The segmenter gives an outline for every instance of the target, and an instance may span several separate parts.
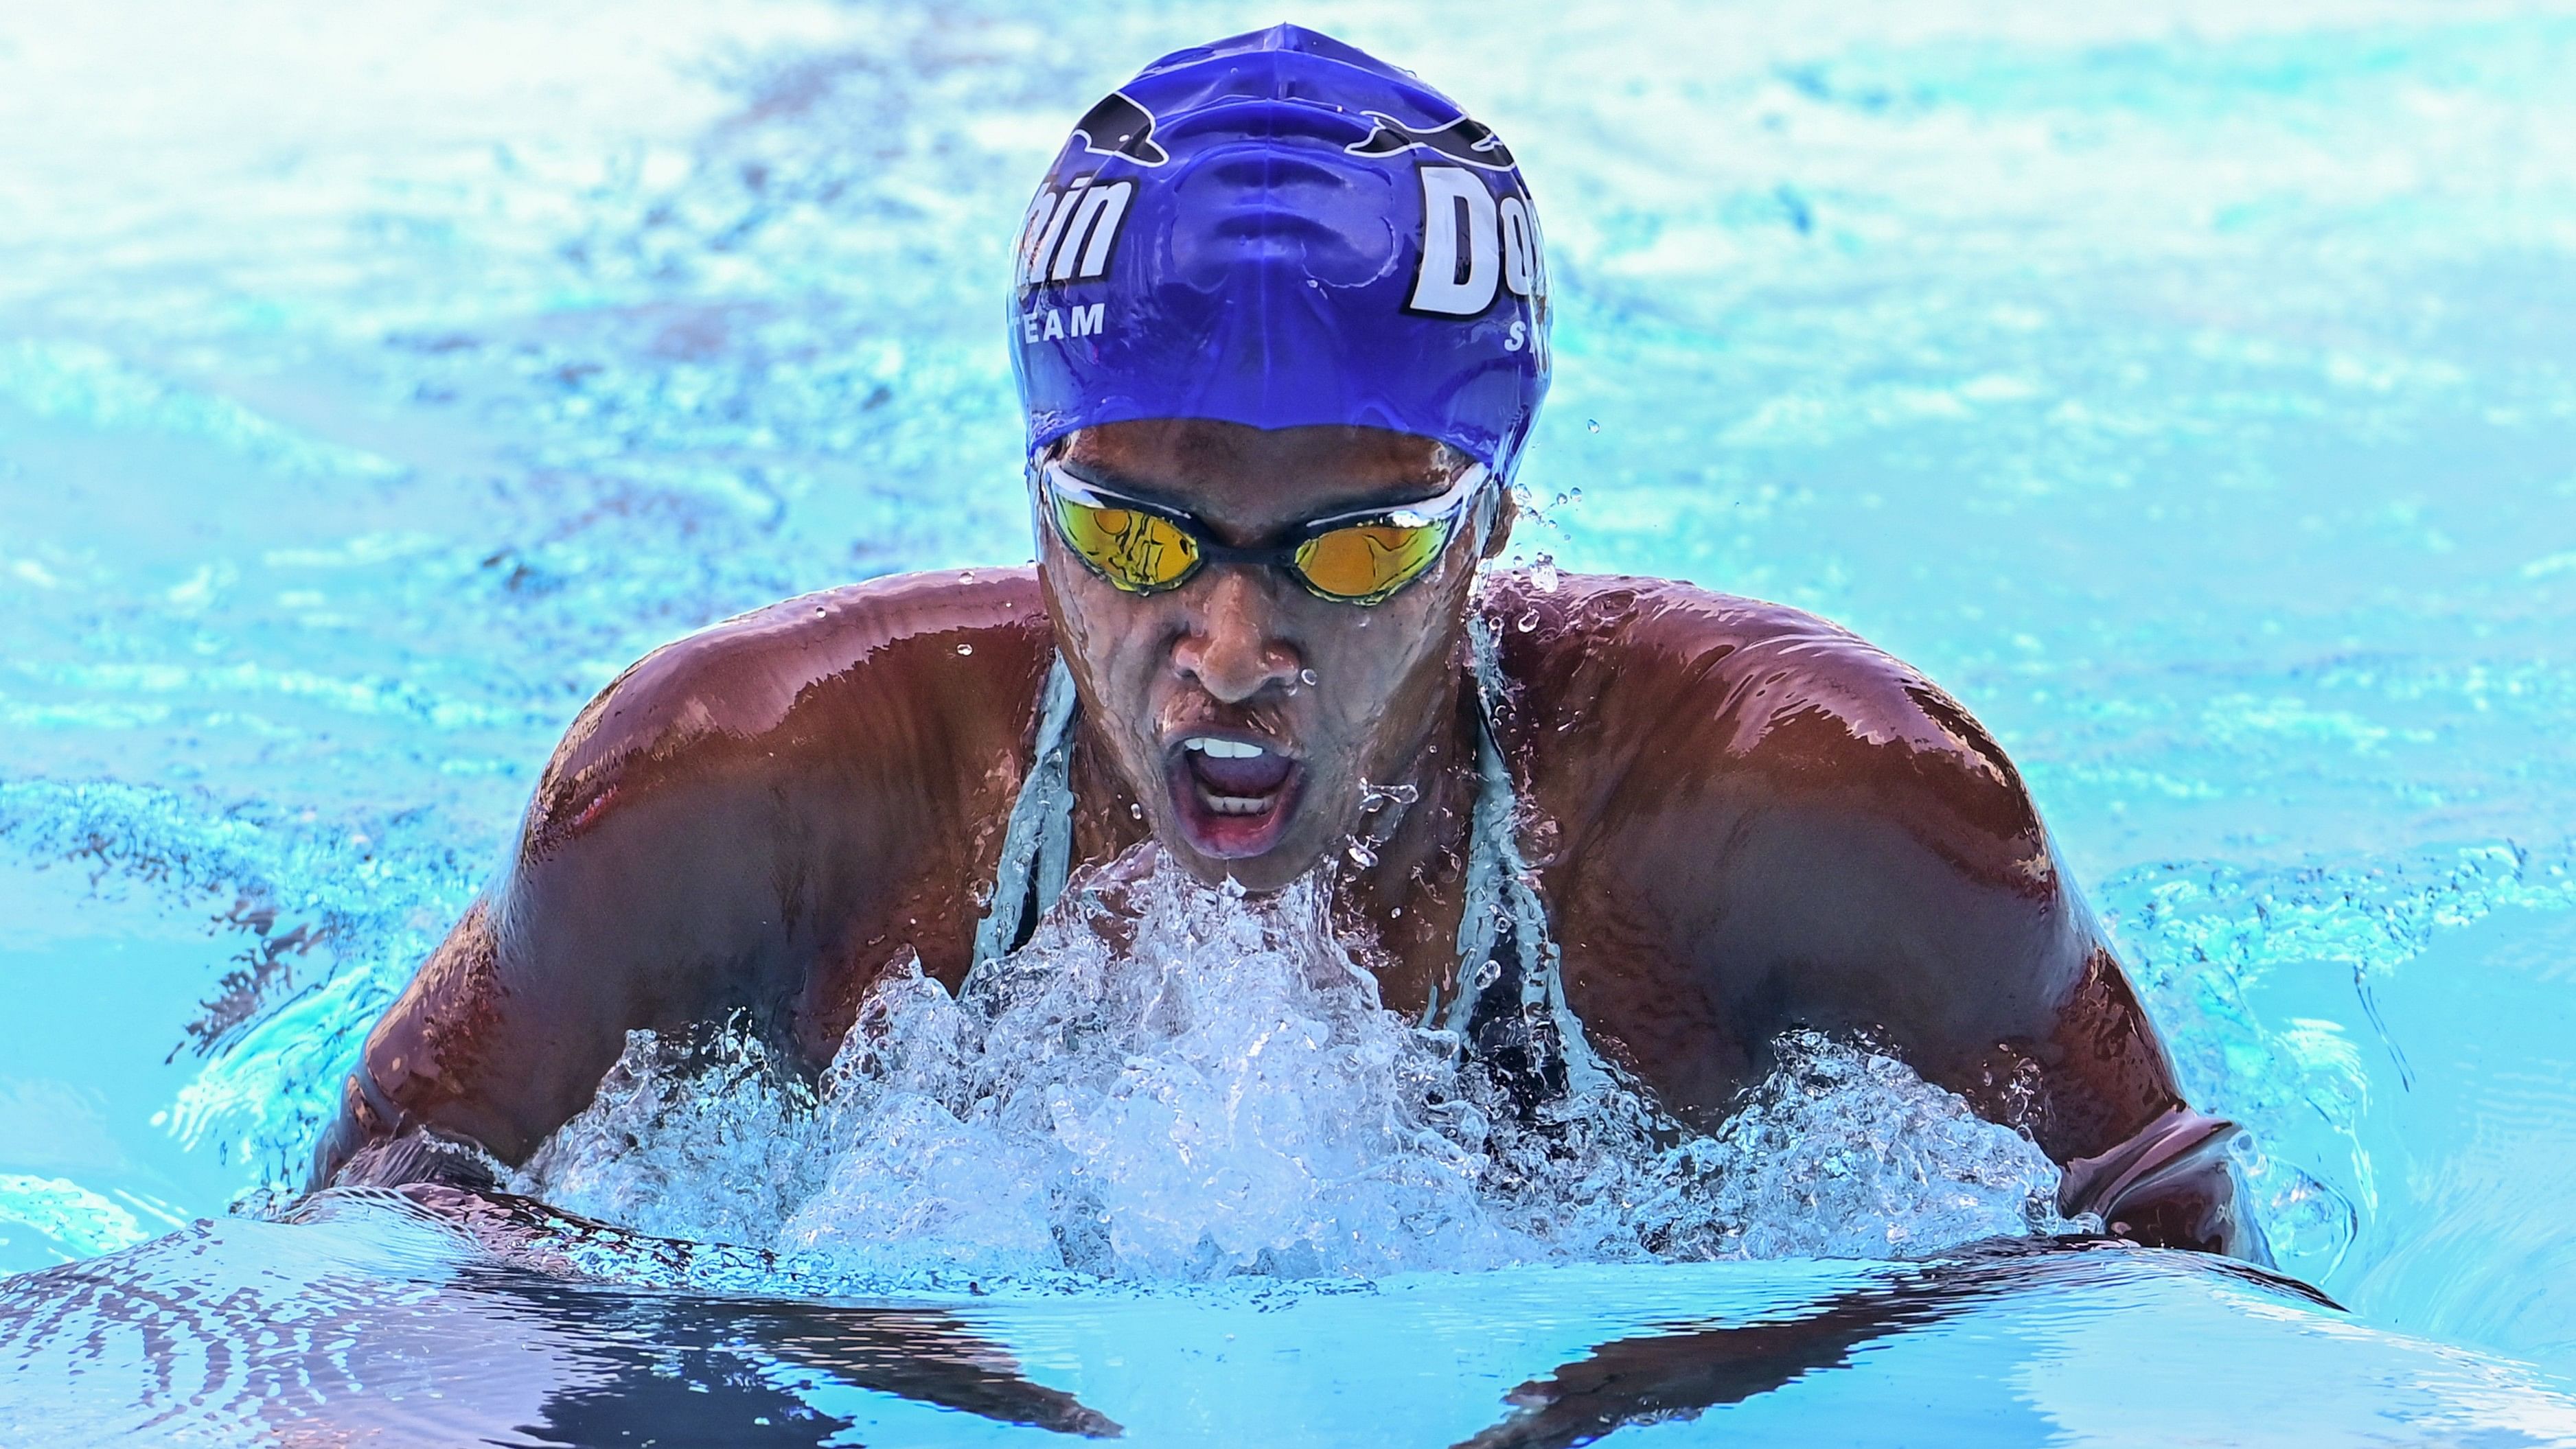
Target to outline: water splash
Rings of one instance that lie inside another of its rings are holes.
[[[819,1255],[847,1273],[924,1271],[1196,1280],[1249,1272],[1312,1278],[1544,1263],[1925,1253],[1980,1237],[2069,1230],[2052,1208],[2059,1174],[2035,1146],[1868,1047],[1800,1033],[1782,1041],[1782,1066],[1713,1137],[1689,1132],[1619,1081],[1525,1117],[1485,1067],[1459,1059],[1453,1034],[1416,1027],[1382,1005],[1374,975],[1332,932],[1329,884],[1321,875],[1264,900],[1198,884],[1149,845],[1075,885],[1027,946],[976,974],[955,997],[909,962],[882,980],[820,1083],[796,1082],[745,1033],[693,1048],[638,1032],[594,1104],[543,1147],[514,1185],[566,1208],[656,1234]]]

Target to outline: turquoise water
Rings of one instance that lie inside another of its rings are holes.
[[[494,865],[550,743],[590,691],[655,643],[776,597],[879,573],[1026,558],[994,276],[1063,122],[1152,53],[1281,17],[1225,4],[1126,11],[677,1],[617,8],[449,3],[381,13],[254,3],[216,15],[136,3],[0,16],[0,627],[0,1135],[0,1272],[90,1262],[0,1289],[9,1367],[0,1420],[59,1443],[148,1421],[120,1329],[58,1399],[63,1324],[137,1291],[223,1303],[166,1336],[209,1376],[197,1438],[246,1438],[281,1401],[244,1385],[307,1383],[317,1424],[389,1382],[449,1394],[477,1433],[573,1422],[544,1405],[672,1380],[753,1419],[762,1393],[874,1443],[963,1435],[994,1422],[907,1378],[919,1359],[1001,1357],[1151,1443],[1243,1432],[1454,1443],[1506,1419],[1509,1392],[1615,1343],[1822,1317],[1833,1291],[1919,1272],[1838,1262],[1539,1269],[1316,1288],[938,1300],[966,1337],[795,1318],[775,1281],[576,1283],[474,1254],[384,1203],[342,1204],[329,1224],[225,1216],[279,1206],[359,1035]],[[2558,1226],[2576,1155],[2576,89],[2576,9],[2546,5],[2164,3],[2094,17],[2036,5],[1312,8],[1294,15],[1418,67],[1509,137],[1546,212],[1560,307],[1556,391],[1525,475],[1545,520],[1521,541],[1566,567],[1671,575],[1820,610],[1924,667],[1996,729],[2121,945],[2201,1104],[2251,1124],[2245,1164],[2284,1267],[2352,1312],[2154,1253],[1963,1261],[1778,1390],[1707,1363],[1801,1364],[1808,1340],[1669,1350],[1709,1410],[1621,1436],[1814,1433],[1950,1443],[2218,1436],[2505,1443],[2575,1437],[2576,1252]],[[356,1323],[418,1351],[366,1363],[330,1346]],[[534,1345],[508,1374],[466,1352],[475,1336]]]

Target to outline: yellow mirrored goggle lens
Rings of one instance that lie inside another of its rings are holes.
[[[1438,559],[1449,532],[1444,523],[1416,525],[1370,524],[1335,529],[1300,544],[1295,555],[1298,571],[1313,590],[1334,599],[1351,602],[1378,602],[1420,575]]]
[[[1187,575],[1199,558],[1196,542],[1167,520],[1138,510],[1092,506],[1057,494],[1053,502],[1060,531],[1068,546],[1115,586],[1128,592],[1148,592],[1173,586]]]

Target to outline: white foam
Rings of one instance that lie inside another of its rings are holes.
[[[811,1253],[851,1272],[1089,1273],[1121,1278],[1200,1279],[1248,1271],[1307,1277],[1574,1261],[1919,1253],[1986,1236],[2067,1229],[2051,1208],[2059,1173],[2035,1146],[1875,1051],[1800,1033],[1780,1042],[1782,1066],[1714,1137],[1689,1134],[1622,1083],[1521,1119],[1482,1065],[1458,1062],[1451,1035],[1417,1028],[1380,1005],[1375,979],[1331,929],[1327,882],[1313,879],[1265,900],[1201,885],[1149,847],[1072,888],[1029,944],[951,994],[909,962],[879,984],[817,1090],[783,1079],[747,1037],[688,1053],[639,1032],[595,1102],[533,1157],[515,1186],[573,1210],[653,1233]]]

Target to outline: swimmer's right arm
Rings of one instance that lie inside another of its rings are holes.
[[[856,1004],[848,990],[855,959],[917,949],[934,974],[961,973],[975,921],[962,889],[983,846],[961,821],[1008,807],[1028,722],[991,701],[1035,693],[1046,625],[1028,573],[999,571],[970,586],[946,578],[884,580],[796,600],[710,629],[650,655],[588,705],[557,749],[524,819],[508,869],[458,923],[371,1032],[315,1153],[311,1184],[490,1183],[486,1155],[515,1166],[589,1102],[632,1030],[681,1031],[746,1009],[764,1030],[820,1066]]]

